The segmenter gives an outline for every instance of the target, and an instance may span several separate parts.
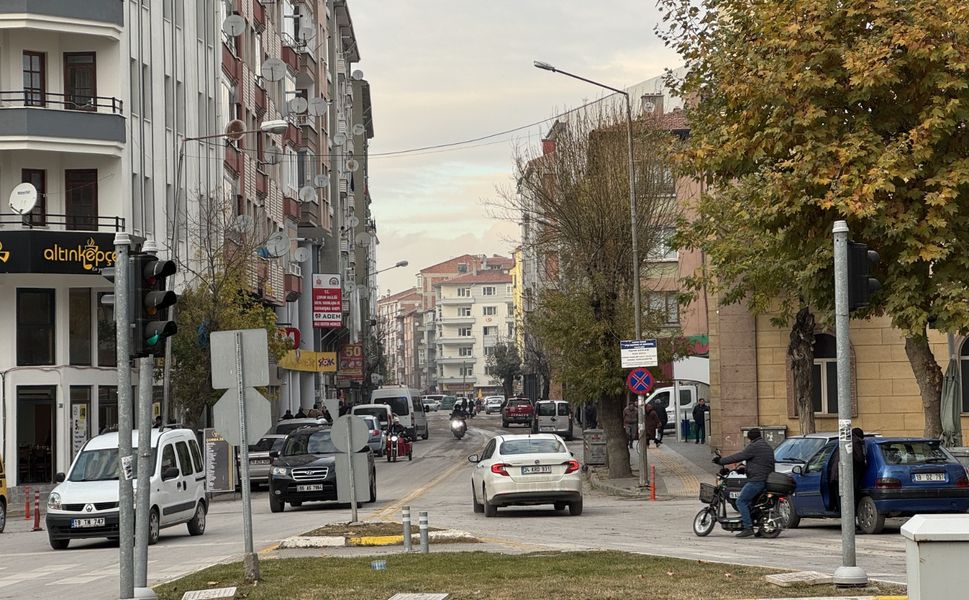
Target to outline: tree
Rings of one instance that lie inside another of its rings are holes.
[[[922,396],[926,436],[936,437],[942,432],[939,412],[942,372],[929,347],[925,326],[932,315],[942,330],[964,330],[969,324],[969,237],[964,234],[969,223],[969,173],[967,123],[969,119],[969,5],[959,0],[842,0],[837,3],[808,0],[752,2],[745,0],[659,0],[667,27],[660,35],[685,59],[685,77],[669,79],[678,94],[693,101],[689,114],[692,133],[682,161],[687,171],[703,178],[731,210],[747,215],[746,227],[755,232],[751,241],[798,279],[782,301],[809,301],[827,320],[831,303],[831,225],[836,219],[847,219],[854,240],[866,243],[882,256],[877,275],[884,285],[866,315],[886,313],[905,336],[905,348]],[[782,276],[782,270],[752,267],[756,276]],[[809,274],[822,275],[812,284],[806,280]]]
[[[514,382],[522,373],[522,362],[514,342],[498,342],[494,347],[494,353],[487,360],[487,364],[491,369],[492,375],[496,381],[501,383],[506,398],[514,396]]]

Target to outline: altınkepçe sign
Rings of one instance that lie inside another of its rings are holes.
[[[53,231],[34,230],[0,231],[0,273],[100,274],[103,268],[115,266],[114,233]]]
[[[341,275],[337,274],[312,274],[312,296],[313,324],[314,328],[338,328],[342,326],[342,312],[343,308]]]

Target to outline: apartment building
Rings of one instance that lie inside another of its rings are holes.
[[[385,361],[385,383],[394,384],[403,384],[407,382],[408,370],[406,356],[413,353],[405,350],[408,343],[415,343],[413,330],[405,337],[405,329],[404,316],[416,312],[421,313],[421,297],[416,288],[411,288],[395,294],[388,294],[377,301],[377,336]]]

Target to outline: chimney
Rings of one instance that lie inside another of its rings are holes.
[[[545,155],[549,154],[555,151],[556,145],[555,140],[551,139],[542,139],[542,154]]]
[[[641,106],[643,115],[652,114],[656,116],[660,116],[664,114],[663,98],[664,98],[662,93],[646,93],[641,96]]]

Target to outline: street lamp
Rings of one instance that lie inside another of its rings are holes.
[[[401,260],[392,266],[376,271],[371,275],[376,275],[383,272],[397,268],[405,267],[409,264],[407,260]]]
[[[637,209],[634,168],[631,101],[628,92],[561,70],[546,62],[536,60],[532,62],[536,68],[564,75],[613,92],[622,95],[625,101],[626,116],[628,166],[628,176],[632,254],[633,295],[635,334],[637,340],[641,339],[641,314],[640,265],[638,251],[638,238]],[[645,434],[644,396],[640,394],[638,398],[638,408],[640,428],[640,474],[639,481],[641,486],[645,487],[648,481],[646,477],[647,463],[644,440]]]

